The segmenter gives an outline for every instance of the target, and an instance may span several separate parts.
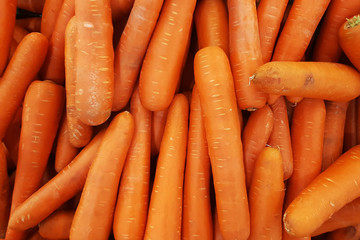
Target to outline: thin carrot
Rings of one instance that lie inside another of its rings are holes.
[[[112,14],[112,18],[116,20],[118,19],[127,17],[129,14],[135,1],[136,0],[111,0],[111,6]]]
[[[73,220],[74,214],[75,212],[72,210],[59,210],[57,211],[56,211],[43,221],[39,224],[39,229],[38,231],[41,236],[48,239],[68,239],[69,237],[71,224]]]
[[[349,101],[348,107],[346,112],[346,116],[344,130],[344,132],[343,152],[347,151],[354,146],[357,145],[357,134],[356,136],[357,131],[357,127],[356,122],[357,122],[356,103],[356,99]]]
[[[138,89],[136,88],[132,96],[130,107],[130,112],[133,114],[135,123],[134,136],[129,149],[126,159],[120,183],[119,191],[114,216],[113,230],[115,239],[143,239],[146,223],[148,207],[149,195],[150,167],[151,145],[151,123],[152,113],[143,107],[140,101]]]
[[[328,234],[327,239],[328,240],[358,240],[360,237],[360,225],[358,224],[354,226],[345,227],[347,228],[338,229]]]
[[[8,221],[10,211],[11,195],[9,182],[9,178],[7,170],[7,165],[6,158],[5,147],[3,143],[1,143],[0,150],[0,236],[1,238],[5,237]]]
[[[186,58],[187,43],[189,39],[194,9],[195,9],[196,0],[169,0],[165,1],[157,24],[147,50],[140,74],[139,85],[140,96],[143,104],[146,108],[152,111],[157,111],[166,109],[172,101],[180,78],[182,68]]]
[[[42,187],[34,193],[22,204],[13,212],[9,221],[9,226],[14,229],[23,230],[28,229],[35,226],[47,217],[64,203],[76,195],[83,188],[91,163],[95,157],[99,146],[104,134],[104,131],[100,131],[92,140],[75,158],[72,162]]]
[[[283,178],[283,166],[281,154],[279,148],[273,147],[265,147],[259,154],[254,167],[253,180],[251,183],[249,195],[250,217],[251,221],[250,240],[269,239],[282,239],[282,208],[285,192],[285,188]]]
[[[38,13],[42,13],[45,2],[45,0],[17,0],[17,7],[31,12]]]
[[[76,69],[76,84],[75,105],[80,117],[79,117],[82,122],[88,125],[99,125],[103,123],[109,118],[113,99],[114,77],[114,53],[112,41],[113,29],[111,15],[110,0],[86,0],[82,1],[75,1],[75,10],[77,30],[76,59],[76,66],[81,66]]]
[[[117,111],[125,107],[128,102],[133,91],[134,86],[140,71],[141,65],[149,43],[163,4],[163,0],[136,0],[132,9],[124,30],[121,36],[119,43],[115,52],[115,65],[114,72],[115,76],[114,81],[115,84],[114,89],[114,96],[112,110]]]
[[[240,124],[233,79],[230,66],[229,61],[224,51],[220,47],[213,46],[200,49],[195,57],[194,67],[195,73],[195,81],[198,87],[203,114],[207,140],[208,144],[214,182],[216,201],[219,219],[219,225],[224,239],[247,239],[250,232],[250,225],[243,159]]]
[[[255,70],[263,63],[261,50],[259,33],[256,9],[255,1],[243,0],[228,0],[229,22],[229,39],[230,61],[234,78],[234,82],[236,91],[238,106],[242,109],[254,109],[264,107],[266,100],[266,94],[260,91],[251,84],[249,84],[249,79]]]
[[[132,115],[128,112],[123,112],[116,115],[110,124],[106,131],[103,139],[100,145],[96,156],[91,165],[77,209],[71,226],[70,235],[70,239],[108,239],[111,230],[116,200],[120,177],[128,150],[133,136],[134,128],[134,121]]]
[[[253,174],[255,163],[260,153],[266,145],[271,134],[273,127],[274,118],[273,113],[271,109],[267,104],[265,106],[251,113],[242,133],[242,137],[244,157],[244,162],[247,188],[249,189]]]
[[[2,110],[0,114],[0,138],[3,138],[7,129],[15,115],[25,95],[26,90],[37,73],[38,72],[45,57],[47,48],[47,40],[41,33],[30,33],[21,41],[2,78],[0,85],[0,102],[7,103],[2,105]]]
[[[49,40],[53,32],[60,9],[64,0],[45,0],[45,1],[42,13],[41,24],[41,33],[45,35]]]
[[[3,0],[1,1],[0,2],[0,27],[1,25],[0,32],[0,76],[2,75],[5,68],[7,64],[9,51],[12,38],[13,34],[13,30],[15,25],[17,0]]]
[[[299,62],[273,61],[265,64],[258,68],[252,78],[252,82],[256,87],[265,92],[272,94],[276,94],[296,97],[298,96],[310,98],[317,98],[334,101],[348,101],[355,98],[360,95],[360,74],[353,68],[343,64],[323,62]]]
[[[184,191],[183,213],[182,230],[182,239],[213,239],[213,228],[210,198],[210,182],[211,168],[206,139],[205,130],[200,103],[200,98],[196,85],[195,85],[192,93],[192,97],[190,109],[190,116],[187,153],[185,174]]]
[[[164,110],[158,111],[153,112],[152,123],[151,151],[153,157],[154,156],[158,155],[164,130],[165,128],[168,111],[168,109]]]
[[[41,18],[39,17],[30,17],[28,18],[18,19],[16,20],[16,24],[23,27],[25,29],[30,32],[40,32],[41,26]]]

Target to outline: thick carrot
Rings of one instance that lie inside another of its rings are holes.
[[[341,56],[342,51],[339,43],[338,32],[340,27],[344,22],[346,18],[349,18],[356,14],[360,12],[360,1],[354,1],[332,0],[329,5],[320,28],[319,34],[316,38],[312,59],[315,61],[338,62]]]
[[[38,13],[42,13],[43,8],[44,6],[45,0],[17,0],[17,7],[31,12]]]
[[[276,94],[296,97],[298,96],[310,98],[317,98],[334,101],[348,101],[355,98],[360,95],[360,74],[353,68],[343,64],[323,62],[295,62],[277,61],[267,63],[258,68],[252,78],[252,82],[256,87],[265,92],[272,94]]]
[[[210,181],[211,169],[203,120],[199,94],[195,84],[192,94],[192,99],[190,109],[190,116],[186,165],[185,173],[184,192],[182,231],[182,239],[213,239],[213,227],[210,200]]]
[[[324,141],[323,148],[322,167],[322,171],[323,171],[338,158],[342,154],[343,150],[343,144],[346,113],[349,102],[336,102],[326,101],[326,117],[325,124]]]
[[[40,32],[41,26],[41,18],[39,17],[30,17],[28,18],[18,19],[16,20],[16,24],[22,27],[28,31],[31,32]]]
[[[132,96],[130,107],[130,111],[134,117],[135,125],[134,134],[125,163],[120,183],[119,191],[114,216],[113,230],[115,239],[143,239],[146,223],[148,207],[149,195],[150,166],[151,146],[151,123],[152,113],[143,107],[140,101],[138,89],[137,87]]]
[[[181,239],[182,210],[183,198],[183,184],[186,152],[188,125],[188,113],[189,105],[185,96],[181,94],[177,94],[169,107],[169,110],[163,137],[161,143],[159,155],[157,162],[155,177],[150,200],[146,229],[144,239],[148,240],[153,239]]]
[[[360,71],[360,48],[357,44],[353,44],[360,41],[360,14],[358,14],[349,19],[344,23],[341,26],[338,33],[340,46],[348,58],[355,67]],[[359,5],[357,13],[360,11],[360,3],[356,3]]]
[[[9,178],[7,170],[7,162],[6,158],[5,147],[3,143],[1,143],[0,150],[0,238],[1,238],[5,237],[8,221],[10,211],[11,195],[9,182]]]
[[[134,121],[132,115],[128,112],[123,112],[116,115],[112,121],[106,131],[95,158],[91,165],[77,209],[71,226],[70,235],[70,239],[108,239],[111,230],[116,200],[120,177],[128,150],[133,136],[134,128]]]
[[[357,134],[356,136],[357,130],[357,122],[356,103],[356,99],[349,101],[348,107],[346,112],[346,116],[344,130],[344,132],[343,152],[347,151],[354,146],[357,145]]]
[[[302,236],[310,234],[318,228],[334,213],[350,202],[354,200],[360,196],[360,193],[358,185],[360,173],[359,172],[360,146],[359,144],[346,152],[308,185],[292,202],[287,209],[284,215],[284,227],[289,234],[297,236]]]
[[[127,17],[129,14],[135,1],[136,0],[111,0],[111,6],[112,14],[112,18],[116,20],[118,19]]]
[[[160,148],[161,142],[165,127],[168,111],[168,109],[164,110],[158,111],[153,111],[152,122],[152,127],[151,146],[151,150],[152,156],[154,156],[158,155]]]
[[[165,1],[157,24],[147,50],[140,74],[139,86],[141,101],[146,108],[152,111],[157,111],[166,109],[172,101],[179,81],[183,64],[186,59],[187,43],[189,39],[194,9],[195,9],[196,0],[168,0]]]
[[[154,29],[156,25],[163,2],[163,0],[136,0],[132,9],[124,30],[122,34],[118,45],[115,52],[115,65],[114,72],[115,76],[114,81],[115,86],[114,89],[114,96],[112,110],[117,111],[125,107],[128,102],[133,91],[134,86],[140,71],[141,65],[144,57]]]
[[[227,55],[229,55],[229,32],[227,7],[224,0],[202,0],[197,3],[194,15],[195,22],[199,49],[209,46],[219,46],[224,50]]]
[[[242,109],[254,109],[264,107],[266,100],[266,94],[256,88],[251,84],[249,84],[249,79],[255,70],[263,63],[260,42],[256,9],[255,1],[243,0],[227,0],[229,15],[229,39],[230,61],[234,79],[238,105]]]
[[[45,35],[49,40],[53,32],[57,19],[64,0],[45,0],[44,6],[42,11],[41,26],[41,33]]]
[[[257,13],[259,30],[260,41],[263,60],[264,63],[269,62],[271,59],[273,52],[276,40],[280,30],[281,21],[282,21],[287,5],[289,1],[287,0],[262,0],[259,5],[257,9]]]
[[[76,66],[81,66],[76,69],[76,84],[75,105],[79,114],[81,121],[88,125],[99,125],[105,122],[110,116],[113,98],[114,78],[114,53],[112,41],[113,29],[111,15],[110,0],[84,0],[82,1],[75,1],[75,10],[77,30],[76,59]]]
[[[39,229],[38,231],[41,236],[48,239],[68,239],[69,237],[71,224],[73,220],[74,214],[75,212],[72,210],[59,210],[57,211],[56,211],[43,221],[39,224]]]
[[[41,33],[30,33],[21,41],[2,78],[0,85],[0,102],[7,103],[2,105],[2,110],[0,114],[0,138],[3,138],[7,129],[15,115],[25,95],[26,90],[37,73],[38,72],[45,57],[47,49],[47,40]]]
[[[265,106],[251,113],[249,118],[244,128],[242,135],[243,148],[244,156],[244,162],[247,188],[249,189],[254,169],[255,163],[260,153],[266,145],[271,134],[273,127],[274,118],[273,113],[271,109],[267,104]]]
[[[198,51],[195,57],[194,65],[195,75],[195,81],[198,87],[199,91],[201,105],[204,117],[204,121],[213,175],[217,208],[219,220],[219,225],[224,239],[247,239],[250,232],[250,225],[244,167],[240,124],[233,79],[229,62],[225,52],[219,47],[214,46],[204,48]]]
[[[356,224],[358,225],[353,226],[345,227],[347,228],[338,229],[328,234],[327,239],[328,240],[358,240],[360,237],[360,225]]]
[[[251,221],[250,240],[269,239],[282,239],[282,208],[285,192],[285,188],[283,178],[283,166],[281,154],[279,148],[273,147],[265,147],[259,154],[255,164],[253,175],[253,180],[250,187],[249,195],[250,217]]]
[[[83,188],[91,163],[95,157],[104,134],[104,131],[100,131],[92,140],[75,158],[73,161],[53,178],[31,196],[13,212],[9,221],[9,226],[12,228],[22,230],[28,229],[35,226],[47,217],[64,203],[76,195]]]
[[[4,0],[0,1],[0,27],[1,25],[0,32],[0,76],[2,75],[8,61],[8,56],[12,38],[13,34],[14,25],[15,25],[17,0]]]
[[[66,111],[68,127],[68,134],[69,140],[72,145],[76,147],[82,147],[86,145],[90,140],[92,136],[92,127],[81,122],[79,118],[79,114],[75,106],[76,79],[76,73],[77,69],[75,64],[76,54],[76,44],[77,38],[76,29],[76,17],[73,17],[68,23],[65,34],[65,72],[66,80],[65,84],[66,92]]]

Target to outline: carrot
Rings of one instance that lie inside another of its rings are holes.
[[[70,239],[108,239],[111,229],[120,177],[127,153],[133,136],[134,128],[134,121],[132,115],[128,112],[123,112],[116,115],[110,124],[106,131],[95,158],[91,165],[77,209],[71,226],[70,235]]]
[[[244,162],[247,188],[249,188],[251,183],[254,169],[255,163],[260,153],[263,149],[268,141],[273,128],[274,117],[271,109],[267,104],[265,106],[251,113],[249,118],[244,128],[242,135],[243,148],[244,156]]]
[[[39,233],[38,231],[34,232],[33,233],[29,235],[29,240],[48,240],[44,238],[39,234]]]
[[[228,36],[229,34],[227,6],[224,0],[202,0],[197,3],[194,15],[198,40],[199,49],[209,46],[219,46],[224,50],[227,55],[229,55],[229,41]]]
[[[45,2],[45,0],[17,0],[17,7],[34,13],[42,13]]]
[[[165,126],[168,112],[168,109],[165,110],[153,112],[152,121],[152,125],[151,146],[151,150],[152,156],[154,156],[158,155]]]
[[[356,240],[360,238],[360,226],[358,225],[354,225],[356,226],[352,226],[336,230],[335,231],[330,233],[327,237],[328,240]]]
[[[211,169],[205,133],[205,131],[197,86],[195,85],[192,93],[192,97],[190,109],[190,118],[188,138],[188,143],[185,174],[183,211],[182,230],[182,239],[213,239],[213,227],[210,200],[210,181]]]
[[[28,31],[31,32],[40,32],[41,24],[41,18],[39,17],[30,17],[28,18],[18,19],[16,20],[16,24],[22,27]]]
[[[145,56],[140,74],[139,83],[140,98],[144,107],[152,111],[157,111],[166,109],[172,101],[179,81],[183,64],[186,58],[187,43],[189,39],[193,14],[196,2],[195,0],[169,0],[165,1],[157,24],[150,42]]]
[[[130,107],[130,112],[133,114],[135,123],[134,136],[129,149],[126,159],[120,183],[119,191],[114,216],[113,231],[116,239],[143,239],[146,223],[148,206],[149,194],[150,165],[151,147],[151,121],[152,113],[143,107],[140,101],[138,89],[137,87],[132,96]]]
[[[13,34],[13,39],[18,43],[20,43],[23,38],[30,33],[28,32],[30,31],[28,31],[23,27],[18,24],[15,24]]]
[[[287,109],[285,101],[283,97],[281,97],[276,100],[276,102],[270,106],[272,110],[274,119],[273,120],[273,126],[272,131],[269,138],[268,144],[275,147],[275,146],[279,147],[282,156],[283,164],[284,180],[288,179],[292,175],[293,169],[293,154],[291,144],[291,139],[290,132],[289,121],[287,113]]]
[[[287,0],[262,0],[258,6],[257,11],[260,41],[263,60],[264,63],[269,62],[271,59],[273,52],[276,40],[280,30],[281,21],[282,21],[287,5],[289,1]]]
[[[151,1],[147,0],[136,0],[132,9],[124,30],[122,34],[118,45],[115,51],[115,65],[114,72],[115,76],[114,81],[115,84],[114,89],[114,96],[112,110],[117,111],[125,107],[128,102],[133,91],[134,86],[140,71],[141,65],[144,57],[154,29],[156,25],[163,2],[163,0],[155,0]]]
[[[0,45],[0,76],[2,75],[5,68],[7,64],[9,51],[14,29],[16,14],[16,6],[17,0],[2,0],[4,1],[0,1],[0,40],[1,44]]]
[[[9,170],[13,170],[16,166],[18,157],[19,144],[21,127],[22,113],[22,107],[20,107],[17,111],[13,120],[9,126],[3,140],[9,155],[8,158],[8,166],[7,166]]]
[[[116,20],[128,16],[132,8],[135,1],[136,0],[111,0],[111,6],[112,14],[112,18]]]
[[[356,105],[355,103],[356,107],[356,114],[355,112],[356,116],[355,118],[356,120],[356,125],[355,129],[356,133],[356,144],[360,144],[360,97],[357,97],[356,100]]]
[[[341,26],[338,33],[340,46],[353,65],[360,71],[360,52],[359,54],[360,48],[355,44],[352,43],[357,42],[360,40],[360,14],[354,16],[341,25]],[[360,12],[360,5],[358,2],[357,5],[359,5],[358,9],[356,13]]]
[[[79,113],[79,117],[82,122],[88,125],[99,125],[103,123],[109,118],[113,99],[114,77],[114,54],[112,42],[113,29],[111,19],[111,15],[110,0],[86,0],[84,1],[75,1],[75,10],[77,30],[76,57],[76,66],[81,66],[76,69],[76,82],[75,105]]]
[[[218,216],[216,209],[216,207],[214,210],[215,214],[214,212],[214,217],[212,218],[214,218],[213,222],[214,222],[213,232],[214,240],[221,240],[225,239],[223,238],[219,227]]]
[[[354,69],[346,65],[337,63],[317,62],[294,62],[277,61],[267,63],[258,68],[252,78],[252,83],[261,90],[268,93],[289,96],[300,96],[310,98],[317,98],[334,101],[348,101],[355,98],[360,95],[360,74]],[[342,78],[342,82],[338,80]]]
[[[65,116],[62,121],[60,129],[57,138],[56,150],[55,155],[55,168],[56,172],[59,172],[71,162],[79,152],[79,149],[75,147],[70,143],[68,135],[68,125],[66,116]]]
[[[349,18],[356,14],[360,11],[360,1],[354,1],[332,0],[329,5],[323,21],[320,27],[320,30],[316,40],[312,57],[314,61],[337,62],[339,61],[342,51],[339,42],[338,33],[340,26],[345,22],[345,18]]]
[[[344,130],[344,132],[343,152],[347,151],[354,146],[357,145],[357,138],[356,134],[357,132],[357,128],[356,121],[357,123],[356,104],[356,99],[349,101],[348,107],[346,112],[346,116]]]
[[[41,236],[48,239],[68,239],[69,237],[71,224],[73,220],[74,214],[75,212],[72,210],[65,211],[63,210],[59,210],[57,211],[56,211],[43,221],[39,224],[39,231],[38,231]]]
[[[287,209],[284,215],[284,226],[287,232],[292,235],[299,236],[310,234],[318,228],[334,213],[347,204],[360,196],[358,185],[359,177],[359,173],[360,145],[357,145],[342,155],[331,165],[307,186],[292,202]],[[316,210],[316,214],[312,214]],[[305,218],[302,216],[308,216]]]
[[[64,0],[58,14],[52,34],[49,41],[49,47],[48,52],[40,73],[41,78],[51,80],[61,85],[64,85],[65,75],[64,57],[65,39],[65,31],[67,24],[70,19],[75,13],[75,0]]]
[[[247,239],[250,231],[250,225],[243,159],[240,124],[232,75],[230,65],[227,57],[224,51],[218,47],[214,46],[204,48],[198,51],[195,57],[194,65],[195,75],[195,81],[198,87],[200,97],[201,107],[203,112],[206,137],[208,144],[214,182],[216,201],[219,220],[219,225],[224,239]]]
[[[283,166],[281,154],[279,148],[269,147],[265,147],[259,154],[254,169],[253,176],[253,180],[251,183],[249,195],[249,201],[251,221],[250,239],[282,239],[282,208],[285,191],[285,188],[283,180]]]
[[[324,143],[323,147],[322,168],[322,172],[341,155],[343,151],[344,128],[345,126],[346,112],[349,102],[334,102],[326,101],[326,117],[325,122]]]
[[[249,84],[249,79],[257,67],[263,64],[260,41],[255,1],[243,0],[228,0],[229,22],[229,39],[230,61],[234,79],[238,105],[242,109],[250,109],[248,110],[264,107],[266,100],[266,94],[260,91],[251,84]]]
[[[17,110],[20,106],[23,98],[28,87],[38,71],[46,55],[47,40],[41,33],[30,33],[23,39],[19,45],[4,74],[0,83],[0,102],[7,103],[2,106],[3,111],[0,114],[0,138],[3,138],[7,129],[15,115]]]
[[[53,32],[57,19],[64,0],[45,0],[45,1],[42,13],[41,24],[41,33],[45,35],[49,40]]]
[[[74,146],[79,148],[84,146],[90,141],[92,134],[92,127],[85,124],[81,122],[79,118],[79,114],[75,106],[76,79],[76,67],[75,63],[76,55],[75,57],[77,36],[76,33],[76,17],[73,17],[68,23],[65,34],[65,72],[66,80],[65,84],[66,92],[66,112],[68,127],[68,135],[70,143]]]
[[[5,237],[10,210],[11,196],[9,181],[9,178],[7,170],[7,166],[5,148],[4,144],[2,142],[2,146],[0,146],[0,236],[1,238]]]

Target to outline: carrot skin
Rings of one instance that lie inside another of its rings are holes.
[[[39,229],[38,231],[41,236],[45,238],[52,239],[68,239],[69,237],[71,224],[74,216],[75,211],[71,210],[66,211],[64,210],[59,210],[57,211],[56,211],[43,221],[39,224]]]
[[[16,20],[16,24],[23,27],[25,29],[30,32],[40,32],[41,24],[41,18],[39,17],[32,17],[30,18],[18,19]]]
[[[7,170],[7,166],[5,148],[4,144],[2,143],[0,147],[0,201],[0,237],[5,237],[8,221],[10,211],[11,197],[11,193],[9,181],[9,178]]]
[[[41,30],[40,32],[49,39],[50,39],[51,36],[53,32],[56,22],[57,19],[64,0],[45,0],[44,6],[42,11],[41,26]]]
[[[356,121],[357,123],[356,104],[356,99],[354,99],[350,101],[346,112],[346,116],[344,130],[344,135],[343,152],[347,151],[354,146],[357,145],[357,135],[356,137],[357,128]]]

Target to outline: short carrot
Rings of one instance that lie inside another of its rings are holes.
[[[42,13],[45,1],[46,0],[17,0],[17,7],[31,12],[38,13]]]
[[[6,158],[5,147],[3,143],[1,143],[0,150],[0,238],[1,238],[5,237],[8,221],[10,211],[11,195],[9,182],[9,178],[7,170],[7,165]]]
[[[126,156],[133,136],[134,128],[134,123],[133,116],[128,112],[123,112],[116,115],[106,130],[102,141],[97,152],[96,156],[91,165],[81,196],[71,227],[70,234],[70,239],[108,239],[110,234],[113,218],[119,182]]]
[[[41,236],[48,239],[68,239],[69,237],[71,224],[73,220],[74,214],[75,212],[72,210],[59,210],[57,211],[56,211],[43,221],[39,224],[39,229],[38,231]]]
[[[64,0],[45,0],[44,6],[42,11],[41,26],[41,33],[49,39],[50,39],[51,36],[53,32],[59,12],[62,6],[62,4]]]
[[[357,127],[356,123],[357,123],[356,103],[356,99],[354,99],[349,102],[346,114],[344,130],[344,132],[343,152],[347,151],[354,146],[357,145],[357,134],[356,136],[357,131]]]
[[[166,123],[167,116],[168,112],[168,109],[164,110],[158,111],[153,111],[152,121],[152,125],[151,148],[152,156],[154,156],[158,155],[164,130]]]

